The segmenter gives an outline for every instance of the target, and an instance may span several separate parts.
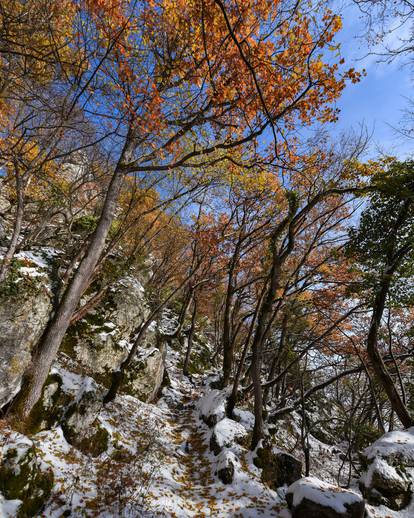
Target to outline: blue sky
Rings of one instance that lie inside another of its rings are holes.
[[[339,37],[341,44],[341,53],[345,59],[348,66],[353,66],[357,69],[366,68],[367,76],[362,79],[360,83],[347,87],[338,103],[341,113],[338,123],[332,129],[336,132],[346,131],[364,124],[372,136],[369,155],[376,156],[380,151],[403,158],[413,154],[414,148],[414,140],[405,138],[396,132],[395,128],[399,126],[404,116],[404,111],[408,105],[406,97],[412,97],[413,83],[413,77],[412,70],[402,60],[391,63],[378,63],[378,58],[372,55],[367,55],[369,51],[366,39],[364,38],[365,26],[358,9],[353,5],[348,5],[342,9],[343,23],[343,29]],[[404,27],[388,36],[389,44],[397,43],[403,31],[407,31],[409,27]]]

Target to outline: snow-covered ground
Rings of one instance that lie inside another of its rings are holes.
[[[130,396],[122,395],[100,412],[99,419],[111,436],[109,450],[96,458],[85,455],[67,443],[60,427],[38,433],[32,439],[41,453],[42,461],[53,469],[55,481],[52,495],[42,516],[49,518],[59,518],[66,511],[70,516],[133,517],[244,517],[248,518],[287,516],[282,510],[286,504],[275,492],[267,488],[260,480],[260,470],[253,465],[251,452],[238,445],[232,447],[235,466],[234,482],[229,485],[223,484],[216,475],[220,460],[209,449],[211,430],[199,417],[198,399],[201,393],[201,378],[194,376],[191,381],[181,375],[177,367],[177,357],[169,360],[170,387],[164,389],[162,398],[155,404],[146,404]],[[76,393],[78,398],[81,393],[94,387],[95,381],[71,372],[60,365],[54,368],[63,378],[65,390]],[[7,517],[15,516],[16,502],[1,500],[0,505],[0,516]],[[229,420],[223,424],[223,434],[233,435]],[[241,412],[247,427],[252,414]],[[240,434],[243,424],[235,423],[234,429]]]
[[[178,353],[170,349],[167,357],[170,386],[163,389],[163,394],[156,404],[146,404],[133,397],[122,395],[100,411],[99,420],[110,436],[109,449],[98,457],[85,455],[66,442],[60,427],[38,433],[31,438],[38,448],[43,463],[53,469],[55,481],[52,495],[41,517],[58,518],[63,516],[82,517],[87,516],[136,518],[141,517],[199,517],[290,518],[284,497],[287,488],[274,492],[261,482],[260,471],[253,463],[254,454],[247,449],[241,439],[252,429],[253,415],[246,409],[236,409],[239,422],[224,418],[223,391],[211,390],[206,383],[206,379],[196,375],[189,379],[180,374]],[[311,475],[323,480],[321,490],[336,482],[335,477],[341,462],[341,449],[321,442],[310,436],[311,456]],[[56,365],[55,369],[63,379],[65,389],[79,397],[82,392],[96,388],[96,383],[90,378],[76,373],[69,363]],[[293,418],[289,430],[283,426],[277,435],[280,447],[299,455],[299,449],[295,441],[298,425]],[[216,439],[224,449],[225,454],[215,455],[209,448],[212,431],[200,417],[201,413],[216,413],[219,423],[215,428]],[[403,511],[394,512],[384,507],[367,506],[371,518],[408,518],[414,516],[414,506]],[[230,459],[236,467],[232,484],[223,484],[216,474],[226,459]],[[0,517],[12,517],[16,515],[17,502],[0,499]],[[352,489],[359,493],[354,483]]]

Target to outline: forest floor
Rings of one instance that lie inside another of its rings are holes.
[[[283,488],[273,491],[261,482],[260,471],[253,463],[253,453],[238,443],[228,447],[234,454],[235,473],[232,484],[223,484],[217,475],[218,458],[209,448],[212,430],[200,419],[200,398],[211,390],[205,376],[184,377],[179,368],[179,356],[171,350],[168,360],[169,386],[163,389],[162,397],[154,404],[146,404],[131,396],[122,395],[100,412],[99,420],[110,436],[109,449],[98,457],[85,455],[67,443],[60,427],[38,433],[30,439],[35,443],[44,464],[53,469],[55,482],[52,495],[41,517],[50,518],[72,517],[139,518],[204,518],[208,517],[227,518],[289,518],[290,514],[286,507]],[[311,436],[312,463],[311,474],[325,481],[334,483],[340,462],[340,446],[329,446]],[[281,448],[300,456],[294,419],[287,427],[283,422],[277,435]],[[70,365],[61,363],[56,367],[68,388],[75,391],[85,384],[92,385],[92,381],[75,372]],[[408,518],[414,516],[414,504],[404,511],[394,512],[384,507],[368,507],[368,518]],[[0,501],[0,517],[10,518],[16,516],[14,501]],[[247,426],[250,413],[246,410],[238,410],[244,417],[243,424]]]
[[[174,365],[170,365],[171,386],[164,391],[164,395],[158,404],[167,415],[169,441],[164,442],[164,454],[167,461],[157,474],[150,489],[152,509],[156,516],[187,517],[241,517],[248,518],[290,516],[281,503],[282,499],[260,481],[260,473],[252,461],[252,454],[245,449],[242,454],[241,462],[237,464],[233,484],[225,485],[219,480],[216,473],[217,461],[216,456],[209,449],[211,431],[198,416],[197,402],[203,390],[201,379],[197,377],[191,382],[180,374]]]

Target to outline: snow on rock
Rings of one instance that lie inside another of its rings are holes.
[[[17,499],[11,500],[6,500],[0,493],[0,517],[5,518],[11,518],[17,516],[18,512],[18,508],[22,505],[22,501]]]
[[[402,473],[400,475],[394,467],[389,465],[384,459],[377,457],[373,461],[369,466],[367,470],[361,477],[360,481],[366,488],[371,487],[374,482],[375,477],[379,477],[388,485],[395,486],[399,486],[407,490],[411,482],[405,478]]]
[[[225,409],[226,401],[228,394],[228,390],[222,390],[214,389],[212,390],[208,389],[208,391],[198,402],[198,406],[201,418],[208,426],[212,427],[225,417]]]
[[[242,424],[245,429],[249,432],[253,431],[254,423],[254,417],[253,413],[249,411],[236,408],[235,408],[233,412],[233,414],[236,420]]]
[[[403,460],[405,465],[410,467],[414,467],[414,426],[405,430],[388,432],[363,451],[363,456],[369,460],[378,456],[389,459],[394,459],[399,461]]]
[[[248,434],[247,430],[245,429],[243,425],[228,418],[224,418],[215,425],[210,440],[210,448],[217,456],[224,447],[229,447],[233,442],[245,439]]]
[[[5,500],[0,500],[0,509],[5,508],[5,517],[18,506],[18,512],[13,516],[39,516],[38,512],[41,510],[51,493],[54,481],[54,475],[49,465],[42,460],[40,451],[34,442],[19,433],[11,432],[1,436],[0,457],[0,481],[1,495]]]
[[[359,482],[360,489],[369,503],[377,505],[384,505],[394,510],[405,509],[412,499],[412,487],[414,480],[414,427],[405,430],[389,432],[380,438],[362,452],[361,459],[364,470]]]
[[[292,518],[306,518],[317,516],[320,518],[360,518],[364,517],[365,507],[364,501],[361,496],[356,493],[322,481],[314,477],[305,477],[291,484],[287,491],[286,496],[289,507],[292,512]]]
[[[31,263],[34,266],[43,269],[48,269],[50,266],[50,260],[59,253],[56,250],[48,248],[39,248],[38,250],[24,251],[19,252],[15,254],[14,259],[15,259]]]
[[[231,451],[225,450],[219,454],[217,464],[217,475],[220,480],[225,484],[231,484],[233,481],[235,470],[235,466],[237,462],[235,455]]]
[[[62,390],[74,396],[77,402],[79,402],[85,392],[98,391],[98,385],[93,378],[85,375],[81,375],[70,371],[59,363],[55,363],[51,369],[51,374],[55,374],[59,375],[62,381]],[[73,365],[69,358],[62,354],[60,359],[64,359],[68,366]]]

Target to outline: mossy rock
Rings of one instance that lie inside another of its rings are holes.
[[[67,421],[62,423],[62,431],[67,442],[83,453],[93,457],[97,457],[108,449],[110,435],[107,430],[100,425],[99,420],[97,420],[91,425],[87,434],[82,434],[74,428],[69,425]]]
[[[84,393],[79,401],[69,406],[61,423],[63,433],[66,440],[71,444],[82,452],[96,457],[108,449],[109,435],[106,429],[102,427],[97,416],[102,405],[101,394],[95,391],[88,391]]]
[[[121,393],[135,397],[144,402],[150,402],[155,400],[164,381],[165,363],[165,350],[160,350],[154,348],[150,354],[143,359],[135,358],[129,368],[124,375],[120,389]]]
[[[254,459],[254,464],[258,467],[262,469],[262,481],[274,490],[286,484],[290,485],[297,480],[301,478],[302,474],[302,465],[301,461],[288,453],[280,451],[274,451],[270,445],[262,448],[258,448],[257,455]]]
[[[109,440],[110,436],[107,430],[101,426],[96,425],[96,431],[91,435],[78,439],[72,444],[83,453],[89,455],[93,457],[97,457],[103,453],[108,450]]]
[[[11,262],[7,276],[0,285],[0,299],[2,303],[5,302],[11,303],[11,299],[19,300],[23,296],[27,297],[28,296],[37,294],[44,289],[44,279],[40,280],[38,279],[40,278],[21,274],[20,267],[28,266],[24,260],[14,258]]]
[[[93,215],[84,215],[79,217],[73,222],[72,227],[72,231],[76,233],[90,233],[94,231],[96,227],[97,223],[97,217]]]
[[[32,434],[36,433],[40,431],[49,429],[61,422],[63,416],[67,408],[73,401],[73,396],[67,393],[62,390],[62,379],[59,374],[55,373],[49,375],[42,389],[42,397],[35,405],[31,413],[28,428],[28,432]]]
[[[47,501],[51,493],[53,487],[54,479],[53,473],[51,469],[43,470],[38,460],[35,445],[22,444],[15,448],[9,448],[5,454],[0,470],[0,491],[6,499],[12,500],[16,499],[22,501],[17,514],[17,518],[23,518],[37,516]]]

